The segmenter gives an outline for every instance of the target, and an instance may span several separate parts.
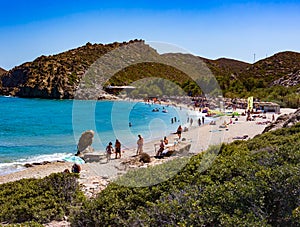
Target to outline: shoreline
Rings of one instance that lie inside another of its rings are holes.
[[[244,135],[248,135],[247,139],[253,138],[255,136],[262,133],[265,128],[268,124],[260,124],[259,122],[271,121],[273,113],[266,113],[266,119],[258,119],[255,121],[246,121],[246,116],[240,116],[237,122],[234,122],[226,128],[220,128],[224,121],[229,122],[231,117],[229,116],[223,116],[218,119],[215,126],[207,124],[199,126],[196,126],[197,122],[194,121],[193,126],[188,128],[188,131],[182,133],[182,138],[185,138],[185,141],[190,142],[192,145],[189,153],[196,154],[206,150],[211,144],[225,143],[229,143],[233,142],[235,137],[240,137]],[[105,184],[116,177],[124,173],[121,167],[121,162],[127,159],[134,157],[136,154],[136,147],[129,148],[125,148],[121,159],[115,159],[113,153],[111,162],[105,163],[102,162],[98,163],[96,162],[86,163],[82,165],[79,182],[86,188],[94,185],[94,183],[105,179],[104,185]],[[35,165],[20,171],[0,176],[0,184],[19,180],[25,178],[42,178],[51,174],[52,173],[62,172],[66,169],[70,170],[73,163],[63,162],[51,162],[44,165]],[[144,152],[148,153],[151,157],[155,155],[155,144],[159,144],[159,140],[154,140],[144,142]],[[281,115],[295,112],[295,109],[282,108],[280,114],[275,114],[276,118]],[[178,137],[176,134],[167,135],[170,144],[174,142]],[[245,110],[238,110],[239,113]]]
[[[25,168],[25,164],[39,163],[51,161],[50,162],[61,160],[65,157],[76,153],[76,147],[81,134],[83,132],[90,129],[89,126],[85,126],[77,132],[72,132],[68,133],[68,138],[61,137],[56,139],[63,141],[62,143],[63,148],[59,147],[55,149],[47,151],[42,147],[43,151],[39,151],[39,148],[34,147],[35,151],[31,153],[26,150],[23,154],[21,151],[19,156],[15,156],[13,151],[9,151],[4,150],[3,159],[1,156],[0,171],[0,176],[6,175],[12,173],[21,171]],[[139,123],[136,127],[134,126],[130,129],[125,129],[129,132],[132,130],[132,136],[128,137],[124,136],[123,140],[124,148],[128,149],[135,146],[135,135],[137,135],[136,131],[143,134],[144,130],[149,130],[145,127],[143,128],[139,127],[144,125]],[[106,143],[105,138],[114,139],[114,135],[113,132],[107,133],[104,131],[102,136],[101,141],[96,137],[94,138],[93,147],[97,150],[105,150]],[[134,105],[139,102],[136,100],[119,100],[120,102],[131,103]],[[6,140],[10,143],[14,145],[12,141],[8,141],[8,139],[4,133],[1,142],[4,141],[4,145]],[[30,143],[29,139],[36,139],[33,137],[28,137],[28,143]],[[157,139],[155,138],[150,138],[147,134],[146,139]],[[108,100],[104,100],[104,102],[115,102]],[[155,131],[152,135],[158,135]],[[43,141],[47,141],[47,137],[45,137]],[[41,142],[47,148],[46,143]],[[143,107],[146,112],[148,108]],[[49,122],[45,122],[46,128],[48,123]],[[168,125],[168,120],[164,124]],[[65,141],[73,140],[70,142],[63,142]],[[63,136],[66,136],[64,132],[63,131]],[[6,149],[6,144],[3,149]],[[149,106],[149,113],[151,109]],[[120,132],[121,136],[124,135]],[[51,140],[53,141],[54,136]],[[70,126],[69,128],[73,130]],[[168,126],[166,127],[168,130]]]

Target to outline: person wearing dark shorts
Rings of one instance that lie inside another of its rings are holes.
[[[115,159],[119,158],[118,157],[118,154],[120,159],[121,157],[121,144],[119,140],[117,139],[116,138],[115,147],[115,155],[116,153]]]
[[[179,138],[179,141],[181,139],[182,129],[181,125],[180,124],[177,130],[177,134]]]

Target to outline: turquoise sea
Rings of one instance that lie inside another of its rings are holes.
[[[93,144],[92,146],[97,150],[103,150],[109,141],[114,142],[117,137],[120,140],[123,148],[135,147],[138,133],[142,135],[146,141],[157,139],[176,131],[179,124],[186,123],[188,114],[186,110],[172,107],[151,104],[120,101],[95,101],[61,100],[30,99],[9,97],[0,97],[0,175],[6,174],[24,169],[23,164],[36,162],[60,160],[64,157],[75,153],[78,140],[82,132],[92,129],[96,132]],[[176,117],[177,122],[172,124],[170,119]],[[155,108],[159,108],[159,112],[151,112]],[[167,113],[162,112],[163,108],[167,109]],[[133,124],[129,128],[129,122]]]

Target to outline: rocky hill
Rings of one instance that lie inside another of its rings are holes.
[[[32,62],[28,62],[14,68],[1,76],[0,85],[0,94],[5,95],[9,95],[23,97],[58,98],[56,99],[69,99],[74,97],[74,93],[81,79],[88,68],[100,57],[106,53],[121,46],[136,42],[141,42],[141,40],[132,40],[132,41],[120,43],[115,42],[115,43],[105,45],[101,44],[94,44],[88,43],[84,46],[55,55],[49,56],[40,56]]]
[[[195,89],[195,83],[183,72],[177,69],[158,63],[142,62],[145,56],[153,62],[157,62],[156,59],[160,57],[156,50],[147,45],[141,40],[133,40],[128,42],[107,44],[94,44],[88,43],[84,46],[61,53],[56,55],[39,57],[32,62],[28,62],[16,67],[1,75],[0,69],[0,94],[24,97],[33,97],[67,99],[74,98],[75,92],[79,90],[79,98],[87,96],[80,91],[89,92],[88,96],[96,92],[103,95],[103,84],[127,85],[137,80],[150,76],[154,76],[166,79],[176,83],[186,91],[192,90],[194,94],[199,94],[199,89]],[[293,97],[294,93],[299,91],[300,84],[299,80],[300,76],[300,53],[285,51],[251,64],[231,59],[222,58],[214,60],[198,57],[206,65],[204,72],[206,74],[208,68],[216,79],[223,92],[223,95],[227,97],[246,97],[250,95],[256,95],[260,98],[264,98],[269,101],[274,101],[292,103],[293,108],[299,104],[298,97]],[[139,43],[139,47],[133,49],[130,53],[126,54],[117,52],[113,54],[119,54],[115,61],[112,57],[105,62],[94,64],[98,59],[113,50],[120,49],[134,43]],[[170,61],[177,62],[182,62],[182,55],[178,54],[165,54],[163,58],[170,58]],[[95,80],[101,81],[101,85],[95,88]],[[125,66],[118,70],[118,65]],[[287,88],[281,88],[277,92],[278,86]],[[202,64],[192,59],[197,64]],[[92,66],[97,64],[97,68]],[[85,89],[77,89],[81,87]]]
[[[283,77],[288,77],[300,71],[300,53],[288,51],[285,52],[281,52],[274,55],[265,59],[259,61],[247,68],[242,72],[241,77],[245,80],[250,77],[257,79],[262,79],[270,86],[272,86],[273,82]]]
[[[0,76],[7,72],[7,71],[0,67]]]
[[[300,53],[288,51],[278,53],[272,56],[261,60],[253,64],[250,64],[230,59],[225,59],[223,58],[216,60],[203,59],[218,78],[219,81],[225,80],[226,85],[222,86],[223,89],[225,89],[232,85],[233,81],[228,81],[231,80],[240,81],[242,86],[244,86],[249,91],[254,88],[261,87],[269,87],[278,85],[287,86],[295,86],[300,84],[299,78],[300,70]]]
[[[283,107],[299,108],[300,104],[300,53],[287,51],[276,54],[270,57],[261,60],[253,64],[249,64],[229,59],[222,59],[214,60],[204,59],[204,60],[217,79],[225,97],[234,98],[238,97],[243,98],[253,96],[262,100],[263,101],[269,101],[276,102]]]

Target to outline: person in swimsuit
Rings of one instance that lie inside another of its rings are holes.
[[[182,129],[181,125],[180,124],[177,130],[177,134],[179,139],[181,139]]]
[[[115,147],[115,159],[119,158],[118,157],[118,154],[120,159],[121,157],[121,144],[119,140],[117,139],[116,138]]]

